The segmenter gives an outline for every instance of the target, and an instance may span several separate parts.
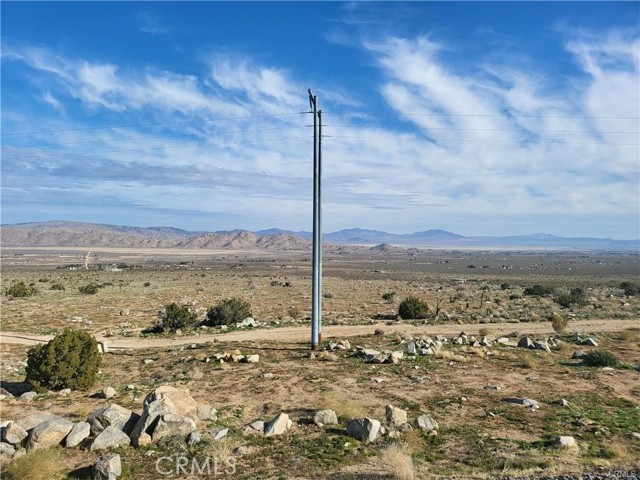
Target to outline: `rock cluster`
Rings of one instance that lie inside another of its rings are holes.
[[[364,359],[365,363],[380,364],[399,364],[403,358],[403,352],[397,351],[388,351],[386,350],[381,352],[376,350],[362,347],[356,347],[356,356]]]
[[[6,457],[16,458],[29,451],[60,445],[69,448],[81,445],[94,451],[132,444],[136,446],[146,445],[166,436],[180,436],[185,438],[196,431],[199,421],[216,419],[217,411],[209,405],[200,404],[193,399],[188,391],[169,386],[161,386],[149,393],[144,400],[142,415],[114,403],[109,403],[98,408],[87,417],[86,421],[72,422],[48,412],[41,412],[27,416],[15,421],[6,421],[0,424],[0,454]],[[110,457],[95,468],[97,478],[114,478],[115,472],[119,472],[119,458]],[[281,425],[277,421],[272,430],[277,432]],[[226,433],[216,432],[220,439]]]

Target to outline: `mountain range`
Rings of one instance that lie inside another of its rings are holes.
[[[275,228],[252,232],[244,230],[222,231],[190,231],[169,227],[140,227],[65,221],[49,221],[48,222],[9,224],[0,226],[0,246],[7,247],[105,247],[211,249],[230,249],[306,250],[311,247],[312,232],[283,230]],[[606,238],[566,238],[543,233],[528,235],[496,237],[469,237],[437,229],[433,229],[407,234],[396,234],[375,230],[354,228],[323,234],[323,243],[337,245],[389,246],[434,248],[541,249],[631,251],[640,252],[640,240],[617,240]]]

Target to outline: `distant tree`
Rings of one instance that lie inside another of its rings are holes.
[[[179,305],[175,303],[172,303],[165,306],[165,311],[161,318],[161,323],[162,327],[165,332],[174,332],[180,329],[186,329],[195,327],[197,324],[197,314],[190,311],[187,307]]]

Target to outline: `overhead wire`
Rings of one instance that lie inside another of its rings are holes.
[[[256,132],[304,128],[310,127],[312,125],[296,125],[298,126],[278,127],[258,129],[227,131],[209,132],[174,135],[169,135],[146,137],[132,137],[119,139],[99,140],[72,142],[65,142],[49,144],[29,145],[13,145],[0,147],[3,149],[28,148],[39,148],[72,145],[106,143],[129,141],[147,140],[158,139],[174,138],[195,137],[213,135],[222,135],[239,133]]]
[[[14,160],[26,158],[43,157],[54,157],[69,156],[73,155],[78,156],[89,156],[105,154],[131,152],[151,150],[162,149],[174,149],[189,148],[207,146],[224,146],[240,144],[257,143],[272,141],[294,140],[299,139],[312,138],[309,136],[299,136],[297,137],[290,137],[263,139],[251,140],[232,142],[224,142],[222,143],[214,142],[186,145],[149,147],[129,149],[92,152],[62,152],[35,154],[2,158],[5,160]]]
[[[236,120],[244,120],[249,119],[298,115],[310,113],[307,110],[300,112],[294,112],[273,114],[242,116],[200,120],[195,120],[172,122],[144,123],[119,125],[103,126],[76,128],[71,129],[45,130],[25,132],[18,132],[0,133],[0,136],[8,136],[31,135],[45,133],[56,133],[93,130],[104,130],[120,128],[127,128],[155,126],[177,125],[199,123],[212,123],[221,121]]]

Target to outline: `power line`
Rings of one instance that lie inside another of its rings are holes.
[[[536,141],[531,143],[557,144],[570,145],[606,145],[629,146],[640,146],[640,143],[618,143],[596,142],[576,142],[554,141]],[[499,143],[527,143],[526,141],[520,140],[502,140],[480,139],[445,139],[429,138],[428,140],[435,142],[476,142]],[[399,136],[359,136],[337,135],[323,135],[323,137],[338,138],[365,139],[401,140],[407,140],[409,139],[420,140],[414,137],[408,136],[401,137]]]
[[[589,133],[589,132],[577,130],[548,130],[522,129],[495,129],[473,128],[459,128],[437,127],[427,127],[428,130],[459,131],[471,131],[494,132],[508,132],[531,133]],[[363,125],[333,125],[329,124],[324,126],[327,127],[345,128],[354,129],[376,128]],[[598,134],[639,134],[640,132],[634,131],[597,131]]]
[[[147,147],[141,148],[91,152],[68,152],[64,153],[60,152],[56,153],[49,153],[28,155],[5,158],[2,159],[6,160],[14,160],[26,158],[47,157],[58,157],[75,155],[82,156],[90,156],[104,154],[130,152],[142,151],[160,149],[172,149],[189,148],[207,146],[223,146],[241,144],[266,142],[269,141],[278,141],[287,140],[304,139],[311,138],[308,136],[301,136],[297,137],[289,137],[266,139],[219,143],[213,142],[189,145],[171,146]]]
[[[220,121],[235,120],[240,120],[258,118],[274,117],[298,115],[303,114],[307,114],[310,112],[292,112],[290,113],[285,113],[262,115],[258,115],[234,117],[221,118],[205,120],[197,120],[173,122],[147,123],[121,125],[117,125],[96,127],[89,127],[69,129],[32,131],[30,132],[20,132],[2,133],[0,136],[8,136],[29,135],[45,133],[56,133],[93,130],[103,130],[119,128],[128,128],[152,126],[175,125],[198,123],[211,123]]]
[[[489,117],[512,118],[555,118],[578,119],[600,119],[623,120],[640,120],[640,117],[628,117],[606,116],[590,116],[568,115],[524,115],[502,114],[460,114],[438,113],[415,113],[400,112],[396,113],[388,113],[392,116],[418,116],[441,117]],[[368,116],[367,112],[340,112],[341,115],[361,115]]]
[[[142,137],[134,137],[119,139],[99,140],[72,142],[66,142],[50,144],[29,145],[15,146],[4,146],[0,147],[2,149],[33,148],[53,147],[57,146],[86,144],[107,143],[115,142],[132,141],[171,138],[197,137],[211,135],[222,135],[238,133],[259,132],[265,131],[282,130],[300,128],[308,128],[310,125],[297,125],[299,126],[279,127],[259,129],[229,131],[209,132],[189,134]]]

